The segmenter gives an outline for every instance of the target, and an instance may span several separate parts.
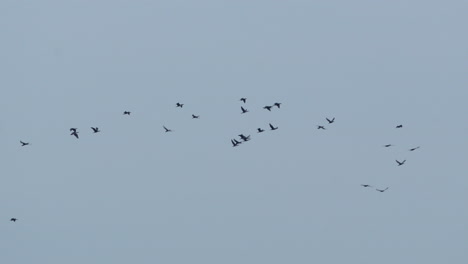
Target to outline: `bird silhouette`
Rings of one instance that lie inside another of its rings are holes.
[[[361,184],[361,186],[366,188],[367,187],[373,187],[371,185],[365,184]]]
[[[384,147],[390,147],[394,145],[391,144],[388,144],[384,145]]]
[[[318,124],[317,129],[321,129],[325,130],[327,129],[323,126],[319,125]]]
[[[409,151],[413,151],[418,149],[421,147],[419,146],[417,147],[416,147],[409,149]]]
[[[100,132],[99,128],[97,127],[91,127],[91,129],[92,129],[94,133],[96,133]]]
[[[239,134],[241,135],[237,135],[245,142],[250,140],[250,135],[246,136],[242,134]]]
[[[17,218],[11,218],[10,221],[15,222],[17,221]]]
[[[242,114],[249,112],[249,111],[241,106]]]
[[[70,131],[75,132],[77,131],[77,128],[70,128]]]
[[[283,103],[280,103],[276,102],[275,104],[274,102],[274,106],[277,106],[275,107],[280,108],[280,105]]]
[[[199,119],[199,114],[198,116],[193,114],[192,115],[192,119]]]
[[[404,160],[401,162],[397,160],[395,161],[398,163],[398,167],[399,166],[403,165],[406,161],[407,160]]]
[[[270,122],[269,125],[272,131],[273,130],[277,130],[278,128],[279,127],[274,127]]]
[[[390,188],[388,187],[384,189],[375,189],[377,190],[375,191],[384,192]]]
[[[402,128],[404,126],[400,124],[401,125],[397,125],[396,128]]]
[[[176,102],[176,107],[178,107],[182,108],[184,105],[185,104],[177,103]]]
[[[172,130],[167,128],[164,126],[163,127],[165,130],[165,132],[172,132]]]
[[[272,106],[264,106],[263,109],[265,109],[269,111],[271,111]]]
[[[331,120],[327,118],[326,119],[330,125],[331,124],[334,123],[335,118],[332,118]]]
[[[21,145],[22,146],[26,146],[30,144],[31,143],[27,142],[20,141]]]
[[[240,142],[235,139],[231,139],[231,143],[233,144],[233,147],[236,147],[242,143],[243,142]]]
[[[129,115],[132,113],[129,111],[125,111],[124,110],[123,115]]]
[[[78,134],[79,132],[75,130],[76,131],[74,131],[69,135],[72,135],[76,137],[78,140],[79,138]]]
[[[265,131],[264,129],[258,128],[257,129],[258,132],[256,133],[261,133]]]
[[[247,98],[241,98],[240,101],[243,101],[241,102],[246,103]]]

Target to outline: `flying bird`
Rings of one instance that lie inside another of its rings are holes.
[[[275,107],[280,108],[280,105],[283,103],[280,103],[276,102],[275,104],[274,102],[274,106],[277,106]]]
[[[77,131],[77,128],[70,128],[70,131],[75,132]]]
[[[176,107],[178,107],[182,108],[184,105],[185,104],[176,103]]]
[[[15,222],[17,221],[17,218],[11,218],[10,221]]]
[[[397,165],[400,166],[404,164],[406,160],[404,160],[401,162],[397,160],[395,161],[399,164]]]
[[[249,112],[249,111],[241,106],[242,114]]]
[[[269,125],[272,131],[273,130],[277,130],[278,128],[279,127],[274,127],[270,122]]]
[[[94,133],[96,133],[100,132],[99,128],[97,127],[91,127],[91,129],[92,129]]]
[[[257,129],[258,132],[256,133],[261,133],[265,131],[264,129],[258,128]]]
[[[172,132],[172,130],[167,128],[164,126],[163,127],[165,130],[165,132]]]
[[[26,146],[30,144],[31,143],[27,142],[20,141],[21,145],[22,146]]]
[[[239,134],[241,135],[237,135],[245,142],[250,140],[250,135],[246,136],[242,134]]]
[[[240,101],[243,101],[241,102],[246,103],[247,98],[241,98]]]
[[[384,147],[390,147],[394,145],[391,144],[388,144],[384,145]]]
[[[124,110],[123,115],[129,115],[132,113],[129,111],[125,111]]]
[[[326,119],[330,125],[331,124],[334,123],[335,118],[332,118],[331,120],[327,118]]]
[[[74,130],[76,131],[74,131],[69,135],[72,135],[76,137],[78,139],[79,139],[78,132],[79,131]]]
[[[418,149],[421,147],[419,146],[417,147],[416,147],[409,149],[409,151],[413,151]]]
[[[318,124],[317,129],[321,129],[325,130],[327,129],[323,126],[319,125]]]
[[[267,109],[265,110],[271,111],[271,108],[274,106],[264,106],[263,109]]]
[[[377,190],[375,191],[384,192],[390,188],[388,187],[384,189],[375,189]]]
[[[233,147],[237,147],[238,145],[242,143],[243,142],[240,142],[235,139],[231,139],[231,143],[233,144]]]
[[[192,119],[199,119],[199,114],[198,116],[193,114],[192,115]]]
[[[373,187],[371,185],[365,184],[361,184],[361,186],[366,188],[367,187]]]
[[[401,125],[397,125],[396,128],[402,128],[404,126],[400,124]]]

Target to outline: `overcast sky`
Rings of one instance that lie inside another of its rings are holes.
[[[225,264],[344,263],[393,263],[468,264],[467,85],[468,5],[466,1],[405,0],[383,1],[368,0],[292,1],[176,1],[57,0],[29,1],[0,1],[0,176],[0,262],[12,264],[35,263],[59,264],[106,263]],[[251,140],[233,149],[230,140],[240,134],[251,135]],[[283,104],[269,112],[261,107],[277,102]],[[70,127],[78,128],[80,139],[70,136]],[[93,135],[90,126],[98,126],[102,132]],[[397,166],[396,160],[407,160],[403,166]],[[241,115],[241,104],[250,111]],[[390,188],[381,194],[374,188]],[[20,139],[31,144],[21,148]],[[268,123],[280,127],[269,131]],[[183,108],[175,108],[177,102],[185,103]],[[318,130],[316,125],[324,125],[327,130]],[[332,125],[325,118],[337,118]],[[174,130],[164,134],[163,126]],[[200,119],[191,119],[192,114],[200,115]],[[245,105],[238,99],[248,97]],[[257,134],[258,127],[267,131]],[[130,116],[121,114],[128,109]]]

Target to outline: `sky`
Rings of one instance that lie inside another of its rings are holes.
[[[326,263],[394,263],[459,264],[468,262],[467,98],[468,38],[466,32],[468,5],[467,1],[402,1],[338,0],[170,1],[116,0],[22,1],[0,1],[0,160],[0,262],[14,264],[33,263],[167,263],[227,263]],[[251,140],[234,148],[229,141],[240,134],[251,135]],[[266,110],[262,107],[281,101],[281,109]],[[70,127],[78,128],[80,139],[70,136]],[[102,132],[93,135],[90,127],[98,126]],[[403,166],[397,166],[396,160],[407,160]],[[280,128],[271,132],[269,122]],[[390,188],[381,194],[374,188]],[[184,108],[175,108],[176,102],[184,103]],[[258,127],[266,129],[265,133],[255,133]],[[21,148],[20,139],[31,144]],[[250,111],[241,115],[241,105]],[[318,130],[316,125],[324,125],[327,130]],[[165,134],[163,126],[174,130]],[[191,119],[192,114],[200,115],[200,119]],[[326,118],[337,118],[331,125]],[[246,105],[238,100],[247,97]]]

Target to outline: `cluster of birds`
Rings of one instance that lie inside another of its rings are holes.
[[[397,166],[401,166],[405,164],[406,160],[407,159],[400,161],[396,159]],[[381,189],[375,188],[376,191],[380,192],[384,192],[390,188],[388,187],[384,188],[386,189]],[[372,188],[374,187],[368,184],[361,184],[362,187],[367,188]],[[420,146],[415,147],[411,148],[410,147],[409,151],[414,151],[420,148]],[[386,148],[394,146],[393,144],[387,144],[382,147],[384,147]],[[403,128],[403,125],[401,124],[394,127],[397,129]]]
[[[238,134],[239,140],[235,139],[231,139],[232,146],[236,147],[242,144],[251,140],[251,135]],[[262,108],[271,112],[273,108],[280,109],[282,103],[276,102],[272,105],[267,105]],[[78,128],[70,128],[71,136],[73,136],[77,139],[79,139],[79,134]],[[335,123],[335,117],[331,118],[325,118],[329,125]],[[269,127],[271,131],[276,131],[279,127],[269,123]],[[93,133],[98,133],[102,131],[97,127],[90,127]],[[405,165],[406,159],[401,161],[399,160],[395,160],[398,166]],[[241,115],[249,112],[250,111],[243,106],[241,106]],[[21,141],[20,139],[20,143],[22,147],[32,145],[28,142]],[[388,190],[389,186],[383,189],[375,188],[375,190],[382,193]],[[164,126],[162,127],[166,133],[173,132],[173,130]],[[177,108],[183,108],[184,104],[179,102],[175,104]],[[326,130],[325,125],[317,125],[317,129]],[[373,188],[373,186],[368,184],[361,184],[362,187],[367,188]],[[265,129],[261,128],[257,128],[257,133],[262,133],[266,131]],[[201,117],[198,115],[192,114],[192,119],[198,119]],[[421,147],[419,146],[408,149],[413,152]],[[131,111],[124,111],[122,115],[131,115]],[[242,98],[239,100],[246,104],[248,98]],[[391,144],[387,144],[383,146],[386,148],[395,146]],[[18,219],[16,218],[11,218],[10,221],[15,223]],[[403,128],[402,124],[396,126],[397,130]]]

